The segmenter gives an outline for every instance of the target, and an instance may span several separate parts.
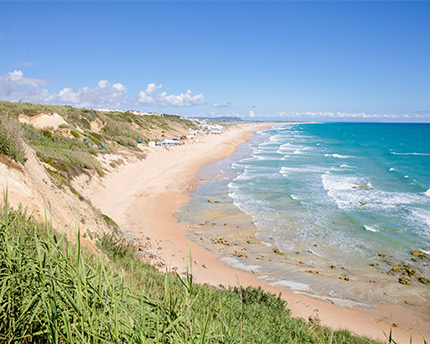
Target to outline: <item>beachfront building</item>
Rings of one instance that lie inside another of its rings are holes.
[[[168,139],[160,140],[155,143],[156,146],[176,146],[184,144],[185,143],[181,140],[176,138],[174,139]]]

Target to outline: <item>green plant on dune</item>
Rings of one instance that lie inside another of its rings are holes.
[[[24,139],[34,148],[39,158],[58,170],[65,172],[69,177],[73,177],[85,172],[93,170],[100,174],[103,174],[101,166],[99,162],[95,159],[98,151],[77,138],[71,139],[57,134],[48,130],[39,130],[30,125],[23,125]]]
[[[40,225],[21,211],[10,211],[5,200],[0,223],[0,343],[327,343],[376,343],[371,340],[355,336],[345,331],[335,331],[291,317],[283,300],[260,289],[250,288],[237,288],[231,291],[218,289],[205,285],[194,284],[192,273],[188,271],[184,278],[175,273],[161,273],[141,260],[133,245],[122,239],[118,233],[100,238],[99,244],[110,260],[86,252],[80,245],[78,228],[76,244],[72,245],[64,236],[55,233],[49,223]]]
[[[22,137],[19,125],[15,119],[7,115],[0,113],[0,153],[1,153],[11,158],[17,162],[24,164],[26,160],[25,154],[22,143]]]

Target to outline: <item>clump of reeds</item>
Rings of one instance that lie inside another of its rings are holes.
[[[175,273],[160,274],[156,269],[141,261],[133,247],[124,241],[107,239],[99,241],[101,246],[111,258],[110,263],[104,258],[87,253],[80,247],[79,232],[75,246],[68,242],[63,235],[55,234],[49,223],[40,225],[20,211],[9,210],[6,196],[0,222],[0,343],[375,343],[368,339],[357,337],[346,331],[336,331],[298,319],[292,319],[283,300],[260,289],[240,288],[230,291],[194,284],[192,272],[188,270],[183,278]]]

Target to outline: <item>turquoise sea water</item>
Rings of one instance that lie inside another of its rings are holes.
[[[417,275],[430,278],[430,265],[427,260],[413,261],[410,251],[419,249],[430,254],[430,124],[358,124],[323,123],[319,124],[282,124],[257,132],[253,139],[239,147],[236,153],[225,160],[206,166],[199,175],[201,182],[192,193],[192,199],[178,216],[181,221],[191,225],[190,237],[210,249],[227,256],[221,259],[234,267],[257,273],[257,277],[273,285],[290,288],[298,292],[332,298],[354,300],[360,302],[398,302],[395,297],[408,297],[420,301],[430,297],[428,288],[414,279],[406,289],[400,287],[398,276],[389,273],[393,265],[406,264],[417,270]],[[226,238],[235,244],[241,243],[229,252],[225,251],[228,247],[212,245],[212,238]],[[251,232],[264,244],[262,248],[246,244],[250,239],[247,229],[254,224],[256,229]],[[222,224],[226,223],[227,227],[202,226],[202,222]],[[247,255],[239,258],[231,254],[235,249]],[[279,249],[284,255],[274,254],[274,248]],[[238,239],[242,232],[247,237],[242,240]],[[248,248],[242,251],[239,245],[243,245]]]
[[[351,124],[328,123],[324,124],[306,124],[284,125],[260,132],[250,147],[250,156],[246,156],[231,165],[238,175],[228,184],[229,194],[236,206],[251,216],[259,230],[258,238],[287,252],[306,249],[318,257],[324,257],[332,261],[349,256],[354,262],[362,256],[373,256],[376,252],[405,258],[413,248],[430,252],[430,124]]]

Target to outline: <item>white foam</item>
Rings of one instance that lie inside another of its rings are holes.
[[[291,194],[290,197],[294,200],[299,200],[301,199],[297,196],[293,194]]]
[[[334,158],[339,158],[343,159],[350,158],[355,158],[352,156],[342,155],[334,153],[335,154],[325,154],[324,156],[328,157],[329,156],[333,157]]]
[[[395,170],[395,169],[391,167],[389,170],[391,172]]]
[[[275,286],[279,286],[288,287],[293,290],[300,291],[308,291],[310,290],[310,286],[306,284],[298,282],[292,281],[283,280],[279,280],[279,281],[271,283],[270,284],[270,285]]]
[[[424,196],[425,195],[429,197],[430,197],[430,187],[428,190],[424,192]]]
[[[409,155],[422,156],[430,156],[430,153],[418,153],[414,152],[408,153],[404,153],[390,152],[391,154],[396,155],[407,155],[405,156]]]
[[[297,292],[297,294],[300,294],[308,296],[317,299],[325,300],[329,301],[338,306],[346,308],[352,308],[356,306],[360,306],[359,307],[372,309],[375,308],[371,306],[366,304],[351,300],[337,298],[319,295],[312,294],[303,292]]]
[[[364,225],[364,227],[367,231],[374,232],[378,232],[378,229],[375,228],[371,226]]]
[[[368,182],[361,178],[354,177],[341,175],[337,174],[332,174],[327,172],[322,175],[322,181],[324,189],[330,192],[334,191],[345,190],[350,190],[359,187],[359,185],[367,185]]]
[[[317,253],[311,249],[308,249],[308,252],[314,254],[316,256],[323,258],[323,256]]]
[[[219,260],[226,262],[229,266],[235,267],[234,268],[250,272],[259,272],[261,269],[261,267],[256,265],[247,265],[243,263],[237,259],[233,257],[224,257]]]
[[[348,164],[343,164],[338,167],[343,168],[351,168],[354,166],[346,165]]]
[[[262,280],[269,281],[273,281],[277,279],[268,275],[263,275],[265,276],[258,276],[257,279]]]
[[[419,220],[425,229],[426,233],[430,231],[430,211],[422,209],[414,209],[411,211],[415,221]]]
[[[333,174],[328,171],[321,176],[324,189],[327,190],[328,196],[334,200],[339,208],[344,210],[354,208],[358,208],[361,210],[393,210],[400,206],[418,204],[422,204],[428,202],[428,198],[422,193],[400,192],[391,192],[373,188],[372,184],[363,178],[337,174]],[[368,186],[363,189],[363,185]]]
[[[299,174],[308,173],[319,173],[327,171],[323,168],[321,168],[314,166],[305,166],[301,168],[299,167],[289,167],[283,166],[279,171],[279,173],[285,176],[286,176],[290,173],[301,173]]]

